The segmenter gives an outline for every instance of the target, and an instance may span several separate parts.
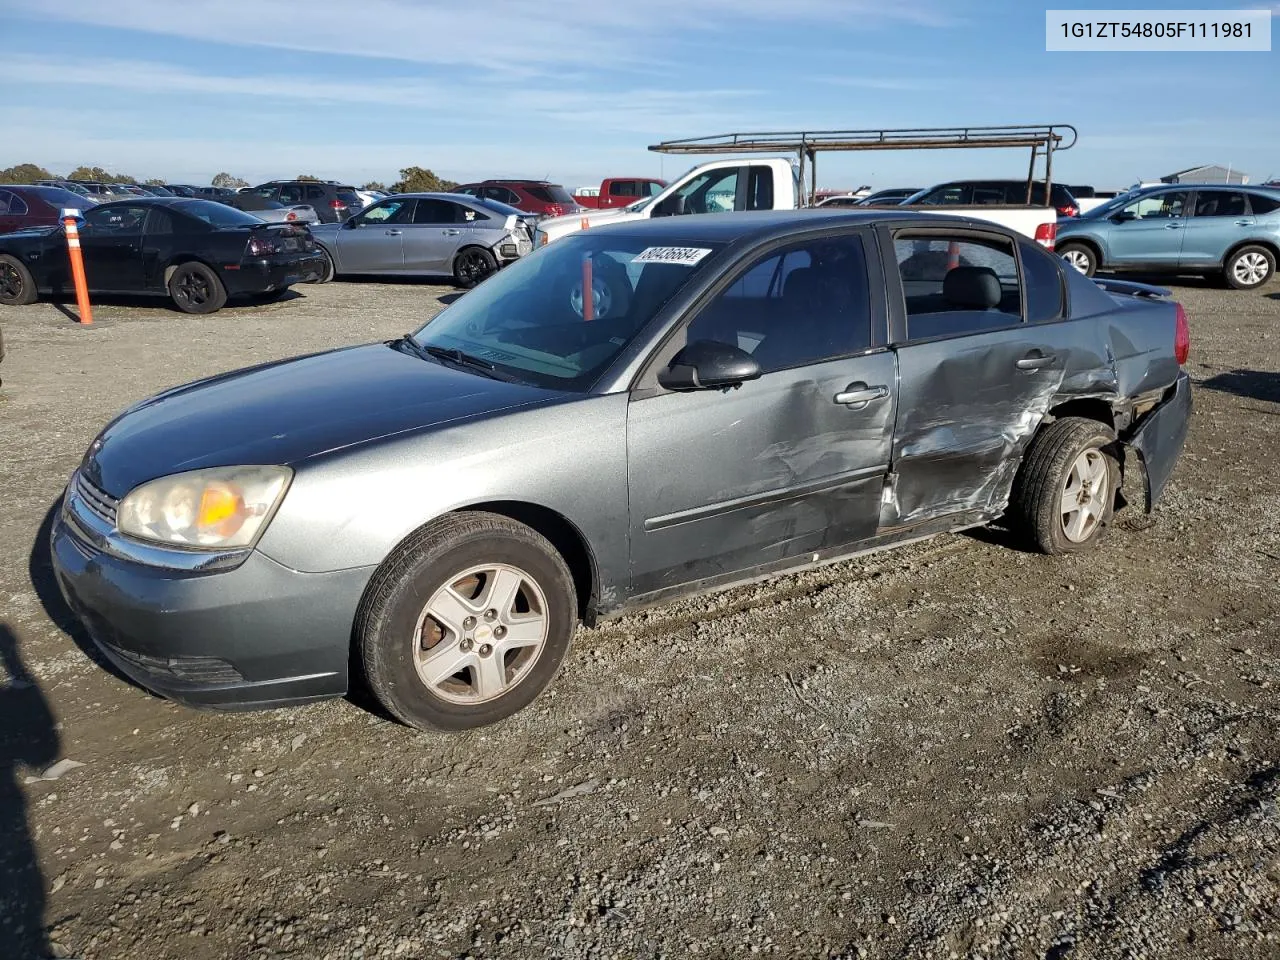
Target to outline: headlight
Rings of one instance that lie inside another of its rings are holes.
[[[121,533],[142,540],[189,548],[227,548],[251,546],[264,529],[282,498],[292,476],[290,468],[276,466],[241,466],[198,470],[162,478],[143,484],[126,495],[118,507],[117,524]]]

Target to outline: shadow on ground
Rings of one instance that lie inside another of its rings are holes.
[[[176,307],[170,299],[164,296],[141,296],[118,294],[95,294],[90,297],[91,307],[117,307],[135,309],[150,309],[160,313],[178,316],[188,315]],[[292,288],[270,294],[252,295],[238,295],[231,298],[221,310],[233,310],[246,307],[257,307],[286,302],[304,297],[304,293]],[[60,294],[42,298],[70,320],[79,324],[80,320],[78,306],[73,294]]]
[[[1249,399],[1280,403],[1280,372],[1239,369],[1217,374],[1197,384],[1199,388],[1222,392]]]
[[[64,599],[58,586],[52,563],[50,536],[54,521],[63,504],[60,496],[46,513],[33,542],[28,558],[28,577],[39,602],[50,621],[71,639],[85,656],[101,668],[123,682],[141,690],[137,684],[118,670],[98,649]]]
[[[0,798],[0,943],[5,957],[20,960],[48,957],[50,949],[45,930],[45,884],[26,816],[26,798],[19,779],[21,768],[38,775],[58,758],[60,744],[52,712],[40,688],[21,660],[15,634],[0,622]]]

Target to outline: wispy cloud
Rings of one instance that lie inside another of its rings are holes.
[[[639,67],[660,59],[664,44],[648,42],[695,32],[717,36],[729,25],[782,23],[852,31],[896,23],[941,27],[953,22],[941,0],[903,0],[894,4],[873,0],[707,0],[648,0],[643,4],[612,3],[599,0],[488,0],[481,9],[462,3],[439,4],[414,0],[363,0],[356,8],[344,0],[310,0],[304,7],[282,0],[222,0],[214,11],[202,4],[178,4],[165,0],[7,0],[11,11],[24,8],[38,17],[106,27],[119,27],[201,41],[446,65],[466,64],[497,73],[519,73],[556,66],[589,64],[620,69]]]

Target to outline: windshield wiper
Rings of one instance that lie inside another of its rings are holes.
[[[406,350],[421,359],[429,359],[429,355],[423,347],[410,334],[406,334],[399,339],[389,343],[394,348]]]
[[[428,355],[437,359],[445,360],[459,366],[478,371],[485,375],[497,380],[508,382],[521,382],[517,378],[505,373],[498,371],[496,365],[480,357],[469,354],[457,348],[450,348],[433,345],[422,346],[415,343],[415,347]]]

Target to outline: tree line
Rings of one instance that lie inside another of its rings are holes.
[[[106,183],[138,183],[161,186],[166,182],[156,178],[140,181],[125,173],[113,173],[97,166],[79,166],[62,177],[35,163],[21,163],[0,170],[0,184],[30,184],[40,180],[82,180]],[[388,187],[380,181],[370,181],[362,185],[360,189],[399,193],[420,192],[448,192],[459,186],[456,182],[442,178],[429,169],[413,166],[399,170],[400,179]],[[250,186],[249,181],[226,172],[220,172],[212,178],[211,184],[216,187],[237,188]],[[299,174],[293,180],[318,182],[321,178],[308,174]]]

